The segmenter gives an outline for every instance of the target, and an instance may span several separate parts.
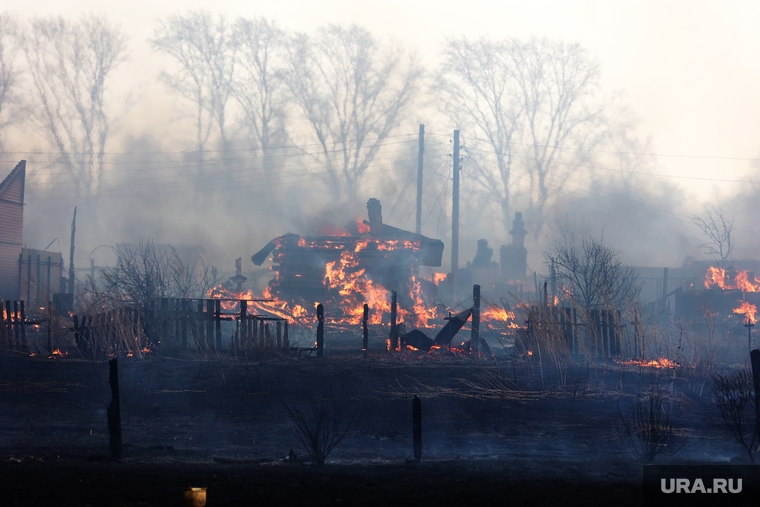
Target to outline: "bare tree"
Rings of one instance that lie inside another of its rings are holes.
[[[320,148],[319,162],[325,166],[334,200],[345,198],[350,200],[356,197],[360,181],[384,142],[406,110],[418,86],[422,72],[414,57],[398,48],[382,50],[377,40],[365,29],[355,25],[347,27],[328,25],[313,36],[298,33],[290,42],[290,63],[287,75],[287,84],[313,135]]]
[[[613,309],[636,303],[641,291],[641,284],[638,280],[638,275],[635,269],[622,263],[619,252],[592,239],[582,241],[580,249],[572,245],[557,245],[552,252],[546,254],[549,266],[553,257],[557,283],[562,285],[567,295],[587,314],[594,310],[606,308]]]
[[[522,114],[519,91],[515,78],[516,72],[512,56],[513,48],[518,44],[514,39],[494,40],[482,38],[475,41],[462,38],[448,40],[444,48],[444,59],[435,80],[434,88],[442,94],[447,113],[458,125],[472,130],[472,137],[484,136],[496,160],[496,168],[486,167],[486,163],[481,162],[476,150],[472,155],[478,169],[475,175],[485,190],[500,204],[505,224],[511,224],[511,198],[510,187],[513,164],[513,138],[516,134]]]
[[[240,18],[234,23],[234,45],[237,49],[238,56],[233,83],[233,93],[243,112],[246,126],[250,129],[252,138],[261,152],[266,170],[271,155],[272,144],[285,137],[284,126],[286,95],[286,87],[281,76],[285,62],[285,33],[272,22],[262,18],[251,20]]]
[[[722,209],[719,210],[712,206],[712,210],[704,205],[705,216],[694,215],[690,216],[693,223],[698,226],[702,233],[708,240],[704,243],[699,245],[707,255],[717,255],[720,257],[719,262],[725,262],[730,258],[734,248],[734,244],[732,241],[732,235],[734,224],[734,219],[729,220],[725,217]]]
[[[141,309],[148,309],[153,299],[165,297],[186,298],[203,296],[213,283],[210,277],[208,266],[200,259],[200,266],[181,258],[171,246],[155,245],[151,239],[139,241],[138,245],[120,244],[114,249],[117,258],[116,267],[103,269],[101,275],[103,288],[102,292],[93,292],[92,297],[103,299],[104,302],[133,303]]]
[[[227,106],[232,94],[232,82],[234,75],[236,56],[236,47],[232,42],[232,27],[222,15],[215,20],[208,11],[191,11],[184,15],[175,14],[160,22],[154,32],[154,37],[149,41],[154,49],[173,58],[178,65],[177,72],[162,72],[162,78],[169,87],[194,104],[196,121],[196,146],[200,164],[203,160],[206,146],[215,125],[218,128],[221,148],[225,153],[228,148],[227,125]]]
[[[20,49],[18,45],[17,34],[17,22],[8,14],[3,12],[0,16],[0,129],[4,128],[12,122],[12,109],[20,104],[20,98],[16,91],[21,72],[16,61]]]
[[[543,226],[545,206],[550,199],[561,192],[576,168],[587,161],[591,150],[604,139],[607,131],[604,127],[603,107],[595,97],[600,74],[598,63],[581,45],[543,39],[470,40],[463,38],[447,40],[444,50],[444,57],[437,79],[452,118],[475,130],[469,139],[483,138],[496,160],[494,168],[488,160],[479,161],[477,176],[485,188],[500,203],[507,225],[511,213],[512,169],[519,168],[528,174],[529,186],[523,192],[538,234]],[[469,154],[478,161],[477,152]]]
[[[96,190],[103,175],[105,150],[112,121],[107,113],[106,98],[107,85],[110,74],[127,58],[127,46],[125,34],[103,16],[85,15],[73,22],[62,17],[34,18],[20,37],[33,86],[35,107],[32,111],[32,119],[56,148],[66,171],[73,182],[77,193],[89,194]]]

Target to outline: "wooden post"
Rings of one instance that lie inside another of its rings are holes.
[[[205,330],[204,311],[204,301],[205,300],[201,299],[198,301],[197,316],[198,341],[197,345],[201,350],[205,349],[207,345],[206,340]]]
[[[107,410],[107,414],[110,443],[110,461],[120,461],[122,454],[122,436],[120,414],[120,402],[117,357],[109,361],[109,381],[112,397],[111,402]]]
[[[24,347],[28,347],[29,344],[28,341],[26,329],[26,318],[25,305],[25,301],[21,300],[20,303],[20,312],[21,332],[22,342]]]
[[[222,348],[221,320],[221,300],[216,299],[215,302],[215,309],[214,313],[216,340],[216,350],[221,352]]]
[[[452,159],[453,163],[452,188],[452,214],[451,218],[452,222],[451,251],[451,288],[452,290],[451,301],[452,308],[456,303],[458,291],[458,272],[459,266],[458,262],[459,246],[459,191],[460,169],[460,134],[459,130],[454,130],[453,151]]]
[[[417,182],[416,216],[416,221],[415,232],[421,235],[422,196],[423,186],[423,172],[424,150],[424,124],[420,124],[419,127],[418,151]]]
[[[210,350],[214,350],[214,302],[211,298],[206,301],[206,333],[207,345]]]
[[[281,321],[278,320],[276,323],[276,343],[277,349],[281,349],[282,347],[282,334]]]
[[[363,332],[363,345],[362,349],[365,357],[367,357],[368,353],[368,325],[369,309],[368,304],[364,304],[363,307],[362,334]]]
[[[247,329],[247,300],[241,300],[240,303],[239,328],[239,332],[238,336],[240,345],[246,347],[248,338]]]
[[[471,323],[472,327],[471,332],[471,358],[477,358],[479,354],[479,346],[480,334],[479,330],[480,318],[480,285],[475,284],[473,287],[473,308],[471,318]]]
[[[422,431],[421,422],[421,403],[418,397],[414,395],[413,402],[413,435],[414,457],[416,462],[420,462],[422,453],[422,442],[421,435]]]
[[[48,301],[46,310],[47,310],[48,321],[47,332],[47,348],[51,354],[54,349],[53,348],[52,328],[53,326],[53,314],[52,305],[50,301]]]
[[[390,351],[396,351],[398,347],[397,315],[397,295],[396,291],[392,291],[391,313],[390,332]]]
[[[323,346],[324,348],[324,309],[321,303],[317,307],[317,317],[318,321],[317,332],[317,357],[319,358],[323,357],[324,353]]]
[[[286,353],[289,351],[290,347],[289,343],[288,326],[288,322],[287,319],[284,323],[283,345],[283,349],[284,348]]]
[[[18,306],[19,302],[17,301],[13,301],[13,317],[14,339],[14,348],[19,347],[20,343],[19,320],[19,310]]]

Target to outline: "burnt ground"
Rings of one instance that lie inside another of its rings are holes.
[[[707,384],[691,372],[605,365],[573,368],[561,383],[547,366],[542,373],[536,365],[468,359],[440,353],[391,359],[385,354],[336,354],[323,358],[287,358],[277,355],[248,358],[152,355],[149,359],[119,358],[124,457],[120,463],[109,463],[106,409],[110,400],[107,362],[68,357],[54,359],[6,353],[0,357],[0,477],[2,505],[182,506],[182,489],[188,486],[208,487],[208,506],[225,505],[640,505],[642,467],[621,438],[619,408],[626,414],[636,394],[656,381],[671,393],[680,451],[672,457],[658,456],[657,463],[724,463],[742,453],[724,429]],[[341,406],[343,423],[354,417],[347,434],[322,467],[311,465],[294,432],[285,407],[304,407],[314,397],[329,397]],[[423,462],[409,463],[412,454],[411,399],[416,393],[422,401]],[[292,466],[286,458],[291,447],[302,461]]]

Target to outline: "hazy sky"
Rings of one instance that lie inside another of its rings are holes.
[[[21,14],[77,14],[83,11],[104,12],[121,23],[131,37],[132,69],[145,71],[144,80],[155,81],[150,70],[159,68],[162,61],[150,52],[145,41],[151,35],[157,19],[173,12],[204,7],[231,17],[260,15],[277,20],[284,28],[307,31],[329,22],[362,24],[380,37],[397,39],[417,49],[431,68],[436,63],[441,42],[448,36],[541,36],[581,42],[602,61],[604,91],[621,91],[639,121],[638,134],[643,139],[651,138],[651,150],[659,154],[657,173],[676,176],[685,189],[706,199],[714,186],[729,191],[732,185],[710,180],[760,180],[752,175],[753,159],[760,155],[760,30],[756,29],[760,14],[760,2],[638,1],[470,1],[464,2],[407,0],[363,1],[232,0],[200,1],[133,0],[129,2],[107,2],[92,0],[28,0],[23,3],[3,1],[5,9]]]

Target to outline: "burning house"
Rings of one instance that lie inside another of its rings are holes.
[[[426,326],[431,300],[436,296],[436,285],[419,277],[419,266],[441,266],[444,245],[441,241],[383,224],[381,202],[373,198],[367,202],[368,220],[352,222],[329,235],[307,236],[287,234],[274,239],[252,257],[253,264],[262,265],[271,254],[275,275],[265,292],[266,296],[291,303],[294,315],[317,302],[330,302],[339,307],[348,322],[358,323],[362,316],[364,304],[369,304],[371,311],[370,323],[381,323],[383,314],[390,311],[390,294],[396,291],[400,308],[399,317],[421,327]]]
[[[750,269],[743,269],[739,266],[752,263],[748,261],[744,263],[738,262],[734,265],[725,268],[713,266],[707,266],[702,282],[689,290],[680,290],[675,293],[675,314],[682,319],[700,318],[706,310],[717,316],[735,321],[736,327],[747,323],[754,324],[756,320],[757,307],[760,303],[760,281],[756,277],[752,266],[743,266]]]

